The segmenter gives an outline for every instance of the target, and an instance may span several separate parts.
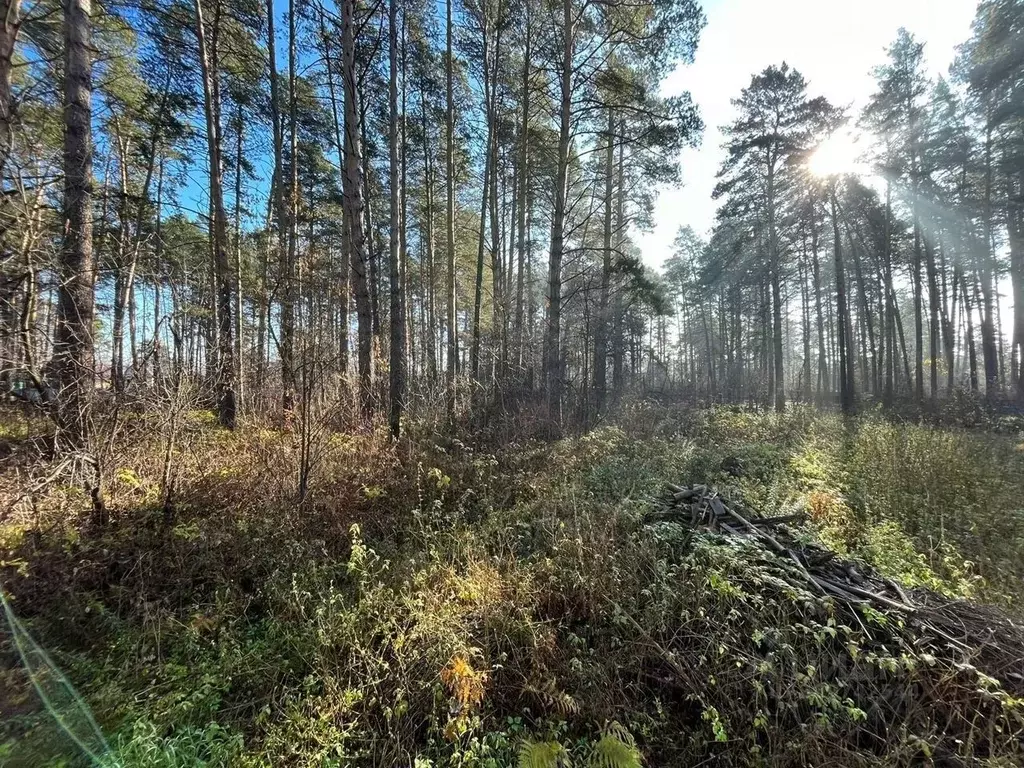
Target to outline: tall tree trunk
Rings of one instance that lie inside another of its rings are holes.
[[[801,290],[801,314],[804,358],[802,369],[802,383],[803,399],[805,403],[810,403],[812,390],[811,381],[811,324],[810,299],[807,281],[807,250],[806,233],[804,233],[799,266],[799,278]]]
[[[707,316],[707,311],[706,302],[702,300],[700,304],[702,325],[704,333],[705,347],[708,364],[709,392],[712,400],[717,399],[718,393],[716,371],[716,365],[713,344]]]
[[[863,355],[863,362],[862,381],[865,392],[869,392],[877,380],[878,374],[878,363],[876,351],[876,341],[872,309],[867,290],[867,284],[863,272],[860,251],[854,244],[852,234],[848,228],[848,239],[854,266],[854,272],[861,315]]]
[[[153,341],[153,377],[154,385],[159,388],[162,382],[162,368],[161,327],[162,320],[161,291],[164,276],[163,269],[162,208],[164,171],[165,165],[164,158],[161,154],[159,161],[155,209],[154,250],[153,254],[154,260],[154,311],[153,318],[154,322]]]
[[[604,412],[607,384],[608,333],[610,288],[612,269],[613,195],[615,128],[614,109],[608,106],[607,113],[606,142],[604,176],[604,207],[603,250],[598,315],[595,332],[594,361],[594,385],[596,401],[595,405],[598,417]]]
[[[624,340],[623,335],[624,317],[623,287],[620,278],[617,282],[613,299],[612,339],[611,343],[612,357],[612,389],[616,399],[621,396],[624,388]],[[616,211],[615,218],[617,230],[615,239],[617,249],[620,255],[625,234],[625,142],[619,142],[617,173]],[[620,118],[620,134],[624,134],[624,118]]]
[[[21,24],[20,11],[20,0],[0,0],[0,180],[4,179],[10,154],[13,150],[15,114],[12,93],[13,53]],[[7,343],[13,343],[14,319],[13,301],[15,289],[9,286],[0,293],[0,303],[6,311],[0,312],[0,321]],[[12,247],[9,241],[11,224],[5,215],[0,221],[0,257],[7,259],[11,257]],[[3,364],[0,368],[0,383],[7,386],[9,375],[8,366]],[[8,200],[0,199],[0,210],[7,205]],[[4,354],[6,360],[14,359],[12,354]]]
[[[491,357],[494,362],[494,379],[502,371],[505,361],[506,338],[505,327],[502,255],[503,241],[502,213],[504,200],[499,200],[499,184],[498,125],[497,96],[500,79],[499,70],[501,58],[501,27],[499,23],[496,31],[491,65],[487,73],[491,81],[487,111],[490,128],[490,211],[491,245],[492,301]],[[500,20],[503,15],[502,0],[498,0],[496,18]]]
[[[380,250],[380,238],[374,228],[373,202],[371,184],[371,166],[366,136],[368,100],[360,98],[359,126],[362,150],[361,155],[363,194],[363,205],[365,216],[365,236],[367,247],[367,261],[373,343],[380,345],[381,324],[380,313],[380,297],[381,289],[379,272]]]
[[[227,218],[224,205],[223,184],[223,165],[221,157],[220,134],[218,123],[219,107],[215,102],[214,84],[217,74],[214,70],[215,63],[209,55],[202,13],[201,0],[195,0],[196,27],[203,84],[206,127],[209,161],[210,198],[213,211],[211,232],[214,255],[216,306],[218,314],[217,341],[218,369],[217,374],[218,418],[221,425],[231,429],[235,427],[236,409],[234,378],[232,304],[232,271],[227,252]]]
[[[473,379],[479,379],[479,369],[481,349],[481,321],[483,277],[484,265],[486,220],[490,188],[488,181],[492,172],[490,146],[492,139],[492,131],[489,125],[484,171],[484,180],[481,197],[480,223],[474,285],[474,302],[471,351],[470,356],[470,366]]]
[[[912,278],[914,309],[915,354],[914,377],[914,395],[917,403],[922,403],[924,398],[923,350],[923,316],[922,263],[922,251],[921,234],[917,209],[917,193],[915,187],[913,207],[913,253]]]
[[[940,334],[939,314],[940,302],[938,279],[934,249],[929,236],[923,235],[926,277],[928,285],[929,321],[929,345],[930,369],[929,384],[930,388],[929,397],[933,404],[937,401],[938,393],[938,373]]]
[[[241,103],[238,103],[236,115],[236,146],[234,190],[234,286],[233,326],[235,347],[235,373],[237,384],[237,401],[240,409],[244,407],[244,375],[242,333],[242,306],[243,302],[242,289],[242,178],[244,133],[244,123]]]
[[[776,220],[775,179],[775,167],[773,162],[769,167],[767,211],[769,234],[769,260],[771,275],[772,325],[773,358],[774,364],[772,372],[775,411],[781,413],[785,408],[785,393],[782,324],[781,273],[779,247]]]
[[[285,276],[282,299],[282,337],[280,350],[282,373],[282,407],[285,414],[290,413],[294,406],[294,383],[291,338],[292,319],[286,316],[293,315],[290,291],[291,284],[287,277],[288,267],[287,234],[290,230],[285,191],[283,152],[283,123],[281,115],[281,98],[276,59],[276,38],[273,0],[267,0],[268,38],[268,50],[270,69],[270,101],[273,137],[274,165],[274,180],[271,186],[271,193],[276,220],[276,258],[278,271]],[[289,343],[284,342],[286,324],[288,328]],[[267,307],[268,315],[271,308]]]
[[[971,391],[976,393],[979,388],[976,345],[973,320],[973,310],[971,304],[970,292],[968,288],[966,271],[961,275],[962,285],[963,304],[966,321],[966,336],[968,351],[969,378]]]
[[[891,182],[886,180],[884,251],[882,257],[883,290],[884,294],[883,333],[886,339],[885,350],[885,368],[883,398],[883,402],[887,407],[893,403],[894,389],[896,346],[895,321],[895,307],[891,299],[893,295],[892,256],[892,223]]]
[[[365,416],[372,414],[372,316],[367,271],[368,256],[363,228],[362,174],[359,114],[355,58],[355,0],[342,0],[342,73],[344,89],[345,165],[343,181],[343,210],[346,220],[356,305],[358,329],[358,369],[362,409]]]
[[[402,292],[402,299],[404,331],[404,380],[402,386],[403,400],[410,373],[415,377],[417,362],[414,308],[414,296],[410,279],[408,255],[408,108],[407,66],[408,28],[406,11],[403,7],[401,16],[400,67],[401,90],[399,134],[400,164],[399,203],[400,215],[399,238],[399,273]]]
[[[438,373],[437,343],[436,292],[435,284],[436,280],[434,240],[434,168],[429,143],[428,120],[425,88],[420,88],[422,125],[421,129],[424,172],[424,219],[422,236],[424,241],[423,245],[426,264],[422,280],[426,294],[424,298],[426,319],[424,335],[427,359],[427,376],[431,382],[436,381]]]
[[[20,256],[24,266],[24,272],[20,281],[24,286],[24,297],[22,302],[17,334],[20,341],[20,361],[40,394],[46,395],[46,385],[38,370],[35,337],[37,328],[36,324],[37,302],[39,283],[34,253],[41,231],[42,204],[44,187],[39,184],[35,193],[28,222],[21,235]],[[12,361],[19,362],[15,355],[11,355]]]
[[[273,234],[273,222],[275,214],[277,193],[277,182],[276,174],[272,176],[265,220],[266,241],[261,249],[260,277],[257,312],[255,347],[255,381],[265,381],[267,366],[269,362],[269,354],[267,348],[270,313],[269,274],[272,247],[277,242]]]
[[[819,404],[823,403],[830,390],[829,378],[828,354],[826,347],[826,333],[822,297],[822,284],[818,246],[819,246],[817,222],[813,220],[815,215],[812,208],[812,217],[811,248],[817,337],[818,347],[817,384],[816,389]]]
[[[838,215],[838,207],[835,188],[831,189],[831,206],[834,235],[834,247],[837,306],[840,405],[844,414],[852,413],[854,402],[854,379],[852,345],[852,337],[846,291],[846,282]]]
[[[392,438],[397,439],[400,435],[400,425],[404,399],[405,337],[405,312],[404,308],[401,234],[403,230],[400,183],[398,89],[398,0],[389,0],[389,112],[390,122],[389,145],[390,195],[390,217],[389,290],[390,294],[389,405],[389,427]]]
[[[13,145],[13,129],[14,117],[11,88],[12,84],[13,60],[14,47],[20,30],[21,22],[20,13],[22,0],[0,0],[0,178],[2,178],[6,167],[6,163]]]
[[[503,278],[504,270],[502,265],[503,243],[502,211],[504,210],[504,200],[499,198],[498,178],[500,172],[497,148],[498,143],[496,135],[491,143],[491,190],[490,194],[491,268],[492,318],[490,338],[491,342],[490,357],[492,361],[492,375],[495,380],[504,367],[505,360],[504,353],[506,345]]]
[[[118,160],[118,198],[117,213],[119,233],[113,263],[114,283],[111,332],[111,389],[118,394],[122,393],[124,386],[124,323],[128,297],[127,277],[125,272],[128,249],[127,202],[128,198],[127,165],[128,145],[127,140],[120,131],[120,121],[115,117],[113,122],[114,130],[114,139]]]
[[[940,269],[941,279],[940,294],[942,298],[940,309],[940,321],[944,355],[946,367],[946,388],[947,396],[951,396],[955,386],[955,368],[956,328],[955,321],[958,281],[957,267],[953,268],[952,287],[952,309],[950,306],[947,276],[948,272],[946,256],[947,248],[942,248]]]
[[[893,315],[895,322],[896,333],[900,348],[903,371],[903,377],[907,384],[907,392],[910,392],[911,383],[913,380],[910,365],[905,332],[895,293],[890,294],[890,301],[893,307]]]
[[[287,248],[284,259],[280,266],[280,281],[282,289],[280,331],[280,349],[282,384],[282,410],[287,422],[293,410],[297,384],[295,369],[295,324],[297,245],[298,236],[297,217],[298,195],[297,152],[297,122],[296,71],[297,65],[296,12],[294,0],[289,0],[288,9],[289,44],[288,49],[288,116],[290,163],[287,187],[285,185],[282,164],[281,187],[282,196],[287,188],[287,203],[282,205],[286,216],[280,223],[280,237],[287,237]]]
[[[544,348],[545,356],[544,370],[549,416],[556,422],[560,421],[561,392],[562,388],[561,343],[561,293],[562,283],[561,266],[564,253],[564,232],[567,209],[569,155],[571,135],[573,68],[575,29],[572,0],[562,0],[562,55],[560,79],[559,136],[556,160],[556,168],[548,281],[548,309]]]
[[[1024,169],[1021,169],[1015,185],[1012,176],[1007,180],[1007,191],[1006,220],[1014,312],[1011,359],[1013,364],[1011,372],[1011,378],[1017,398],[1024,398]]]
[[[59,390],[55,413],[58,430],[56,447],[59,452],[88,451],[90,411],[94,379],[94,349],[93,322],[96,269],[92,238],[92,164],[91,107],[92,81],[90,0],[64,0],[64,133],[63,150],[64,184],[63,211],[64,232],[59,265],[58,314],[54,335],[54,366]],[[98,523],[105,524],[107,517],[100,490],[98,465],[94,464],[95,478],[91,485],[94,515]]]
[[[349,306],[348,302],[350,290],[349,279],[351,257],[349,251],[350,239],[347,233],[348,220],[346,216],[342,224],[342,236],[340,264],[341,268],[338,291],[338,333],[339,369],[344,375],[348,370],[348,354]],[[332,57],[328,43],[328,38],[322,5],[319,9],[319,20],[321,37],[323,41],[325,62],[335,142],[337,149],[339,174],[344,175],[346,160],[345,150],[346,140],[343,134],[342,122],[339,113]]]
[[[455,395],[454,389],[458,363],[457,304],[456,279],[455,215],[454,108],[453,79],[453,0],[447,0],[446,6],[446,211],[447,278],[446,291],[447,315],[447,361],[446,372],[449,388],[449,416],[454,405]]]
[[[993,124],[990,105],[986,105],[986,134],[984,146],[984,184],[983,213],[984,245],[977,257],[980,262],[979,278],[982,297],[980,302],[982,347],[986,387],[986,397],[993,397],[999,391],[999,352],[997,342],[996,300],[994,282],[994,260],[993,256],[994,244],[993,219],[994,215],[992,202],[993,186]]]
[[[730,395],[733,401],[741,403],[745,393],[744,370],[744,358],[742,340],[743,334],[742,311],[743,307],[741,286],[737,283],[731,291],[732,317],[732,328],[730,348],[735,350],[734,357],[734,370],[731,375],[731,390]]]
[[[525,356],[524,307],[526,244],[526,226],[528,202],[528,188],[530,98],[531,36],[530,2],[526,2],[523,9],[525,15],[524,48],[522,83],[522,112],[520,128],[519,165],[518,183],[519,187],[517,214],[517,225],[518,229],[517,246],[516,310],[514,331],[516,350],[516,361],[519,366],[523,365]]]
[[[169,71],[164,81],[162,93],[148,145],[148,157],[143,185],[137,199],[133,225],[134,241],[131,245],[128,271],[125,281],[124,299],[129,311],[130,343],[133,370],[138,372],[139,362],[137,353],[135,284],[138,265],[143,242],[141,234],[144,230],[153,176],[159,161],[159,174],[156,211],[156,229],[157,255],[162,247],[159,241],[160,229],[163,169],[163,159],[161,152],[162,131],[169,97],[171,77]],[[124,209],[121,215],[123,234],[129,232],[127,211],[128,189],[127,170],[122,172],[121,186],[123,194]],[[154,328],[154,364],[157,364],[156,332]],[[127,158],[127,143],[122,151],[122,162]],[[128,238],[125,234],[125,250],[128,250]],[[158,266],[160,260],[156,258]]]
[[[490,183],[491,175],[496,173],[493,163],[493,144],[495,140],[491,93],[490,57],[488,45],[487,21],[485,17],[482,40],[483,79],[485,98],[487,132],[485,148],[485,160],[481,199],[476,266],[474,286],[474,299],[472,341],[470,359],[471,372],[474,379],[479,380],[480,376],[479,370],[481,350],[481,322],[482,292],[488,204],[492,188]]]

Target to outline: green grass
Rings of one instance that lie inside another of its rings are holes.
[[[673,525],[641,526],[640,515],[664,482],[713,482],[767,513],[804,508],[813,520],[807,533],[906,582],[1020,609],[1024,579],[1024,457],[1014,436],[891,422],[874,413],[850,422],[800,409],[778,416],[733,409],[694,411],[634,402],[615,425],[549,445],[524,440],[494,452],[455,441],[421,439],[396,451],[377,434],[330,440],[307,503],[294,505],[294,439],[266,429],[226,437],[197,422],[181,466],[179,518],[166,530],[154,505],[160,443],[139,441],[119,459],[110,490],[115,523],[105,533],[79,532],[74,499],[59,489],[36,502],[47,532],[29,535],[9,524],[3,534],[4,583],[25,623],[81,692],[107,736],[112,766],[514,765],[527,745],[559,744],[582,765],[616,722],[653,765],[690,765],[712,756],[722,765],[905,765],[942,750],[1013,759],[1023,704],[979,673],[955,669],[949,660],[922,659],[902,640],[883,649],[870,637],[890,619],[869,614],[850,624],[823,599],[787,586],[778,563],[755,548],[688,538]],[[6,714],[0,764],[33,766],[82,764],[26,689],[16,665],[0,675],[0,688],[25,694],[0,701]],[[879,702],[879,690],[922,690],[918,697]]]

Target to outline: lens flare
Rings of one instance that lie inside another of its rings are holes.
[[[831,134],[821,142],[808,159],[807,166],[812,174],[819,177],[827,177],[860,172],[864,165],[861,159],[864,147],[863,137],[844,128]]]

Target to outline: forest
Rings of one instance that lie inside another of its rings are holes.
[[[714,126],[691,91],[666,85],[696,64],[718,0],[249,0],[0,0],[0,766],[408,766],[633,768],[637,766],[1024,766],[1024,0],[980,0],[947,69],[936,70],[927,39],[897,25],[869,73],[870,95],[848,104],[780,56],[731,94],[731,120]],[[718,156],[711,222],[657,202],[691,180],[683,157]],[[646,235],[668,224],[677,235],[663,254]]]

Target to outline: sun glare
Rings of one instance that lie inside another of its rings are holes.
[[[860,156],[865,148],[861,137],[846,129],[840,129],[824,139],[811,155],[808,161],[808,168],[814,176],[825,177],[858,172],[861,167]]]

